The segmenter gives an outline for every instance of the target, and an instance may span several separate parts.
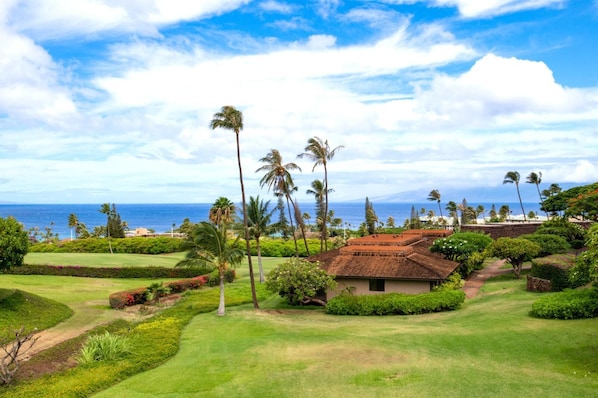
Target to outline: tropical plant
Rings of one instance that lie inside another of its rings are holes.
[[[315,162],[311,172],[313,172],[317,166],[323,166],[324,170],[324,214],[328,214],[329,207],[328,192],[329,194],[328,173],[327,164],[336,154],[341,149],[345,147],[341,145],[333,149],[329,145],[327,140],[323,140],[316,136],[308,139],[308,144],[304,149],[304,153],[298,155],[299,158],[306,157]],[[327,252],[327,221],[324,218],[323,230],[324,248]]]
[[[265,202],[258,197],[250,196],[247,211],[248,223],[250,236],[254,238],[256,242],[256,248],[258,260],[260,280],[262,284],[265,280],[262,262],[260,239],[262,235],[266,235],[269,233],[271,226],[271,217],[274,210],[270,211],[268,209],[270,201]]]
[[[515,184],[519,201],[524,219],[524,221],[528,221],[527,220],[521,197],[519,188],[520,174],[516,171],[510,171],[506,173],[506,174],[503,181],[503,184],[511,183]]]
[[[325,203],[325,185],[323,181],[317,179],[311,182],[311,189],[306,190],[306,193],[314,196],[316,204],[316,223],[317,227],[320,232],[320,236],[321,246],[320,250],[321,252],[325,249],[324,245],[326,234],[325,226],[326,222],[327,214]],[[329,191],[333,191],[331,188]]]
[[[219,228],[211,223],[203,221],[198,224],[193,232],[193,246],[188,251],[186,255],[186,259],[175,266],[188,266],[197,265],[212,266],[218,270],[219,279],[220,295],[219,304],[217,312],[219,316],[225,315],[225,294],[224,290],[225,278],[225,273],[228,268],[238,266],[241,262],[244,255],[243,251],[239,246],[239,238],[231,242],[227,240],[226,232],[224,228]]]
[[[457,212],[458,208],[457,204],[453,201],[449,201],[445,207],[448,212],[450,218],[451,216],[453,224],[454,228],[458,228],[459,226],[459,221],[458,214]]]
[[[75,238],[79,237],[78,236],[78,229],[79,221],[77,215],[74,213],[70,213],[68,219],[68,226],[71,230],[71,238],[73,230],[74,228]]]
[[[441,195],[439,191],[440,190],[434,189],[429,194],[427,200],[432,201],[436,201],[439,209],[441,219],[443,218],[442,209],[440,204],[441,202]]]
[[[250,255],[249,230],[246,210],[247,210],[242,169],[240,149],[240,142],[239,138],[240,132],[243,128],[243,117],[242,113],[232,106],[222,106],[221,111],[214,114],[210,124],[211,129],[221,128],[233,131],[235,134],[240,185],[241,191],[243,215],[244,234],[246,245],[247,256],[252,297],[254,308],[259,308],[256,291],[251,254]]]
[[[303,305],[313,303],[323,305],[327,305],[322,299],[318,298],[319,292],[324,292],[328,289],[337,286],[333,278],[320,268],[318,263],[313,263],[303,259],[291,258],[286,262],[277,266],[269,273],[266,285],[267,289],[273,293],[277,293],[282,297],[286,298],[291,305]]]
[[[542,181],[542,172],[531,172],[526,178],[526,183],[534,184],[536,186],[537,190],[540,200],[541,204],[541,208],[544,209],[544,202],[539,186]],[[548,213],[544,210],[547,217],[548,217]]]
[[[513,268],[514,274],[518,280],[520,277],[523,263],[530,260],[538,255],[542,248],[536,243],[523,238],[515,238],[501,237],[490,244],[486,250],[486,255],[490,257],[495,257],[506,260]]]
[[[6,218],[0,218],[0,270],[23,265],[23,260],[29,249],[29,240],[27,234],[23,229],[23,227],[14,217],[10,217]]]
[[[373,205],[370,201],[368,197],[366,197],[365,204],[365,229],[368,234],[374,234],[376,231],[376,225],[378,221],[378,218],[375,212]]]
[[[268,193],[271,189],[275,196],[282,196],[286,198],[289,217],[291,225],[291,230],[296,249],[296,255],[298,258],[298,250],[295,233],[294,234],[293,215],[291,212],[291,194],[296,188],[290,172],[292,170],[302,170],[297,164],[291,162],[284,164],[280,152],[273,148],[266,156],[260,159],[261,162],[266,164],[257,169],[256,172],[266,171],[265,175],[260,179],[260,187],[268,186]]]
[[[78,363],[85,365],[100,361],[106,361],[118,359],[130,351],[130,345],[127,337],[107,332],[103,333],[105,334],[94,335],[90,336],[81,350],[78,359]]]
[[[492,238],[484,234],[472,232],[460,232],[455,233],[448,237],[436,239],[430,247],[430,251],[434,253],[439,253],[444,255],[446,259],[459,263],[459,274],[465,279],[474,270],[482,266],[484,258],[484,256],[474,256],[475,253],[482,253],[492,242]]]
[[[208,219],[214,224],[218,227],[232,223],[235,215],[236,209],[234,203],[225,197],[219,197],[212,206],[209,211]]]

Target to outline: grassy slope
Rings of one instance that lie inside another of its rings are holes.
[[[178,261],[184,258],[185,253],[177,253],[161,255],[128,254],[116,253],[112,254],[106,253],[28,253],[23,261],[27,264],[52,265],[73,266],[104,267],[123,267],[146,266],[151,266],[174,267]]]
[[[464,308],[455,312],[408,317],[347,317],[329,316],[319,312],[254,311],[248,307],[231,308],[225,318],[207,314],[195,317],[183,332],[181,348],[177,356],[159,368],[133,377],[101,393],[98,397],[126,396],[133,398],[159,395],[216,397],[231,396],[259,396],[263,397],[304,396],[348,397],[359,396],[450,396],[469,397],[492,396],[541,396],[550,397],[595,396],[598,386],[598,319],[571,321],[542,320],[529,317],[528,312],[536,295],[524,291],[524,281],[503,280],[487,284],[484,294],[466,303]]]

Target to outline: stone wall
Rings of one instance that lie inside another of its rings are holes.
[[[461,232],[482,232],[487,234],[494,239],[501,237],[507,237],[514,238],[521,235],[534,233],[538,227],[543,223],[535,221],[533,222],[509,222],[503,223],[481,224],[468,224],[461,226]],[[576,223],[587,229],[591,224],[591,222],[582,221]]]

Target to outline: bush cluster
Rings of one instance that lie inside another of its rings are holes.
[[[23,265],[23,266],[6,270],[5,273],[17,275],[35,275],[68,276],[102,278],[147,278],[151,279],[164,278],[190,278],[205,274],[211,271],[210,269],[196,267],[184,268],[148,267],[99,268],[79,266],[61,266],[39,265]]]
[[[141,254],[161,254],[179,252],[184,250],[184,240],[179,238],[169,237],[161,236],[163,237],[143,237],[121,238],[114,238],[110,241],[113,252],[118,253]],[[82,253],[109,253],[109,243],[107,238],[86,238],[69,241],[63,241],[55,243],[35,243],[30,246],[30,252]]]
[[[376,295],[354,295],[343,294],[335,297],[328,301],[326,308],[327,314],[344,315],[411,315],[454,310],[460,307],[465,299],[465,293],[460,290],[443,290],[414,295],[396,293],[392,293]]]
[[[207,276],[207,284],[211,287],[218,286],[220,282],[218,270],[214,270],[208,275]],[[236,276],[236,271],[230,268],[225,270],[224,277],[225,283],[231,283],[235,280]]]
[[[530,275],[534,277],[551,280],[552,286],[552,291],[561,291],[566,288],[571,287],[570,278],[570,271],[574,263],[574,259],[573,256],[550,256],[545,258],[534,259],[531,261],[532,265]]]
[[[533,303],[531,314],[539,318],[556,319],[577,319],[598,317],[598,288],[590,288],[592,289],[569,290],[544,296]]]
[[[129,306],[146,303],[148,300],[148,288],[138,288],[134,289],[112,293],[109,297],[110,306],[115,309],[122,309]],[[187,290],[198,289],[209,281],[209,277],[206,275],[200,276],[188,279],[169,282],[164,285],[165,288],[169,289],[171,293],[179,293]]]
[[[291,257],[295,256],[295,246],[293,240],[262,238],[260,241],[260,247],[261,255],[265,257]],[[307,242],[309,250],[309,254],[312,255],[320,252],[320,243],[319,239],[307,239]],[[297,243],[300,257],[307,257],[307,253],[303,239],[298,238]],[[257,255],[256,242],[255,240],[250,240],[250,250],[252,255]]]
[[[558,254],[565,253],[572,248],[571,247],[567,240],[561,236],[548,233],[540,233],[536,232],[532,234],[524,234],[519,237],[529,240],[538,244],[541,249],[537,257],[543,257],[548,256],[554,254]]]

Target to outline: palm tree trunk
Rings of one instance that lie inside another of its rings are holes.
[[[286,194],[287,207],[289,215],[289,219],[291,227],[291,232],[293,237],[296,255],[297,259],[299,256],[298,247],[296,238],[295,234],[295,230],[293,222],[293,217],[291,213],[289,201],[290,201],[290,198],[288,194]]]
[[[523,206],[521,197],[519,189],[518,183],[516,183],[517,192],[519,200],[523,215],[524,219],[524,222],[527,221],[525,211]]]
[[[544,204],[541,193],[539,189],[539,184],[536,183],[536,185],[538,193],[541,203],[542,208],[544,209]],[[546,210],[544,210],[545,214],[548,220],[548,214]]]
[[[219,270],[219,285],[220,291],[219,304],[217,312],[218,317],[219,316],[224,316],[225,314],[225,303],[224,284],[225,286],[224,279],[224,272],[223,270]]]
[[[323,234],[322,238],[324,241],[324,250],[327,251],[328,243],[327,223],[328,213],[329,204],[328,203],[328,187],[327,170],[326,163],[324,163],[324,168],[325,174],[324,178],[325,206],[325,210],[323,222]]]
[[[247,216],[247,211],[242,170],[240,150],[239,133],[238,131],[235,131],[237,151],[237,156],[240,182],[242,198],[243,218],[244,228],[244,234],[246,245],[250,281],[252,296],[253,305],[255,309],[259,308],[259,304],[257,298],[256,290],[253,271],[252,260],[250,248],[249,235],[249,230]],[[224,291],[222,287],[221,295]]]

